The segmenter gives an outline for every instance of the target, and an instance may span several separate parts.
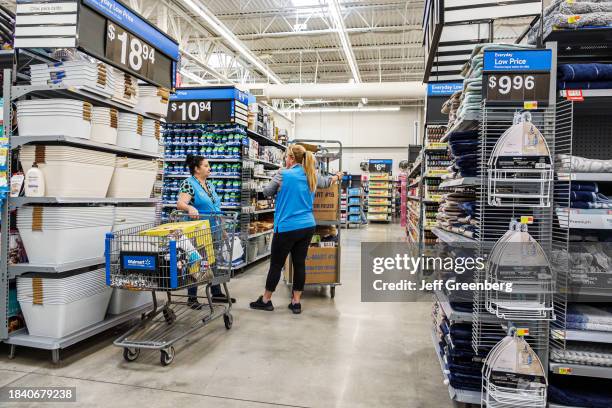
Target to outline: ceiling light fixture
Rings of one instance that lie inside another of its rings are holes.
[[[292,110],[284,111],[288,113],[294,112],[297,113],[329,113],[352,112],[383,112],[400,111],[400,106],[381,106],[379,107],[341,107],[333,108],[335,107],[323,108],[309,108]]]
[[[228,42],[232,49],[233,49],[240,54],[255,67],[264,74],[273,82],[280,85],[282,82],[280,78],[273,72],[232,33],[223,23],[198,0],[181,0],[184,4],[190,8],[193,12],[204,20],[210,28]]]
[[[328,0],[328,10],[334,22],[335,27],[338,33],[345,56],[350,68],[354,82],[356,83],[360,83],[361,79],[354,54],[350,42],[342,16],[338,0]]]

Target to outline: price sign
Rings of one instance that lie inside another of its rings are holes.
[[[484,97],[489,105],[493,104],[506,105],[518,105],[524,108],[536,108],[540,105],[548,105],[550,95],[550,75],[552,56],[551,50],[487,50],[484,55],[483,78]]]
[[[105,57],[118,64],[123,68],[138,74],[147,78],[152,73],[155,62],[156,51],[154,47],[125,30],[111,21],[107,21],[107,38],[105,50]]]
[[[211,101],[174,101],[170,103],[167,121],[171,123],[200,123],[211,122],[212,116]]]
[[[370,160],[368,166],[368,168],[369,172],[376,173],[391,173],[392,169],[392,160],[386,159],[378,159],[374,160]]]

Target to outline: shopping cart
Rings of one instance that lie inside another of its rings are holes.
[[[106,240],[106,265],[107,285],[116,288],[152,292],[154,310],[143,315],[139,324],[132,328],[113,343],[123,349],[123,358],[130,363],[139,357],[141,349],[161,350],[160,361],[163,366],[169,365],[174,360],[175,352],[173,344],[222,316],[227,330],[231,329],[233,322],[230,304],[212,304],[211,285],[222,284],[229,301],[230,295],[227,285],[232,274],[233,237],[237,223],[236,216],[222,213],[207,213],[194,217],[184,213],[175,212],[170,215],[169,223],[145,225],[108,234]],[[200,310],[193,309],[186,295],[180,295],[173,292],[191,287],[205,285],[205,296],[197,300],[203,305]],[[162,306],[158,303],[156,292],[166,292],[166,302]]]

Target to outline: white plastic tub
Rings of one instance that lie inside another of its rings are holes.
[[[108,197],[117,198],[150,198],[157,175],[157,166],[156,162],[152,161],[121,158],[117,158],[117,162],[108,192]]]
[[[115,145],[117,144],[118,133],[117,129],[110,126],[101,124],[93,123],[91,129],[91,140],[102,143],[110,144]]]
[[[57,135],[86,139],[90,139],[91,131],[91,122],[75,116],[64,116],[60,115],[54,116],[47,116],[43,115],[37,116],[26,116],[18,114],[18,124],[19,134],[23,136],[34,136]]]
[[[153,137],[143,137],[145,136],[141,137],[141,144],[140,149],[147,152],[152,153],[159,153],[159,143],[157,139]]]
[[[111,315],[115,315],[123,313],[148,304],[152,304],[152,296],[150,291],[131,291],[114,288],[109,304],[107,313]]]
[[[20,301],[20,306],[30,335],[54,338],[61,338],[104,320],[112,292],[111,287],[95,295],[83,298],[74,302],[63,304],[51,304],[35,305],[30,302],[24,302]]]

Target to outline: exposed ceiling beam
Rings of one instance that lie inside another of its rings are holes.
[[[252,51],[258,54],[268,54],[272,55],[295,54],[304,53],[302,54],[313,53],[325,53],[342,51],[342,49],[338,47],[310,47],[308,48],[293,48],[257,49]],[[424,46],[420,43],[400,44],[390,44],[374,45],[354,46],[352,47],[354,51],[385,50],[404,49],[417,49],[422,50]]]
[[[342,46],[343,51],[354,80],[357,83],[361,82],[361,79],[358,66],[352,49],[350,39],[348,35],[338,0],[327,0],[328,4],[328,10],[333,22]]]
[[[180,0],[180,2],[186,6],[194,13],[205,22],[207,27],[223,38],[224,42],[233,50],[239,54],[255,68],[271,81],[275,83],[282,83],[282,80],[262,61],[243,43],[238,39],[228,27],[224,24],[199,0]]]
[[[417,64],[424,64],[423,58],[392,58],[390,59],[384,59],[380,61],[368,59],[361,60],[357,60],[359,66],[398,65]],[[334,66],[345,66],[346,62],[342,60],[334,60],[332,61],[326,60],[319,61],[320,66],[326,68]],[[276,63],[272,64],[268,64],[275,69],[294,68],[299,68],[300,64],[293,63]],[[302,63],[301,65],[302,69],[316,66],[317,61]],[[325,72],[322,69],[321,72]]]
[[[304,36],[316,36],[327,35],[336,33],[336,29],[321,29],[317,30],[290,31],[280,32],[253,33],[236,35],[240,40],[254,40],[266,38],[291,37]],[[360,27],[346,28],[345,31],[350,34],[369,33],[384,33],[397,32],[399,33],[412,30],[422,31],[422,27],[419,25],[401,25],[399,26]]]

